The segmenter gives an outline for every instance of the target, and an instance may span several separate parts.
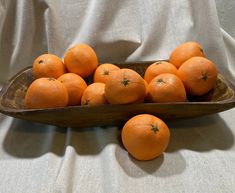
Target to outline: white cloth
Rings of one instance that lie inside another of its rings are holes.
[[[169,193],[198,192],[216,193],[235,192],[235,147],[234,143],[235,135],[235,108],[221,113],[204,117],[167,123],[171,129],[171,139],[167,151],[160,157],[152,161],[140,162],[131,158],[121,145],[120,136],[120,128],[112,127],[98,128],[71,129],[39,124],[16,119],[0,114],[0,192],[7,193],[46,193],[62,193],[99,192],[103,193],[118,192],[152,193],[159,192]],[[1,0],[0,5],[0,78],[2,83],[24,67],[31,65],[36,56],[48,51],[62,57],[68,47],[76,43],[85,42],[91,45],[97,52],[100,62],[144,61],[148,60],[167,59],[173,48],[186,41],[193,40],[200,42],[208,58],[215,62],[221,72],[226,73],[231,80],[235,81],[235,41],[220,25],[217,15],[216,5],[214,1],[199,1],[181,0],[177,1],[151,0],[140,1],[128,0],[111,1],[105,0],[67,0],[55,1],[51,0],[31,1],[23,0],[13,1]],[[229,30],[233,36],[234,19],[222,13],[235,6],[235,2],[231,0],[228,8],[224,6],[220,9],[223,3],[217,0],[217,8],[224,29]]]

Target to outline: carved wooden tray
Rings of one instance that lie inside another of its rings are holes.
[[[215,113],[227,110],[233,108],[235,105],[235,87],[220,74],[219,73],[215,88],[206,95],[199,97],[188,96],[188,102],[164,103],[149,103],[125,105],[113,105],[109,104],[96,107],[82,106],[73,106],[62,108],[40,109],[26,109],[24,106],[24,97],[28,87],[33,80],[32,71],[31,67],[28,67],[17,74],[4,85],[0,93],[0,112],[13,117],[37,122],[65,127],[86,127],[116,125],[122,124],[130,118],[135,115],[143,113],[147,113],[155,115],[163,119],[174,119],[196,117]],[[146,68],[153,62],[143,62],[131,63],[115,64],[122,68],[130,68],[135,70],[142,75],[144,74]],[[87,79],[88,83],[92,80]]]

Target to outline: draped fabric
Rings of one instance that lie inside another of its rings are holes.
[[[136,161],[123,149],[120,138],[121,128],[113,127],[99,127],[78,129],[68,128],[61,128],[54,126],[35,123],[17,119],[0,114],[0,192],[8,193],[21,192],[37,193],[102,192],[141,192],[196,192],[235,192],[235,147],[234,143],[235,127],[235,109],[195,119],[167,122],[171,130],[171,139],[167,151],[157,159],[145,162]],[[147,61],[161,59],[168,59],[170,52],[178,45],[186,41],[198,41],[202,46],[207,57],[217,65],[220,72],[225,74],[235,85],[235,42],[234,13],[235,1],[226,1],[200,0],[196,1],[184,0],[147,0],[143,1],[125,0],[114,1],[102,0],[57,0],[0,0],[0,83],[2,84],[24,67],[30,66],[37,56],[44,53],[53,53],[62,58],[66,50],[74,44],[83,42],[92,46],[97,53],[100,63],[109,62]]]

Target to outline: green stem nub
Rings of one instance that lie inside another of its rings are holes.
[[[158,61],[154,63],[157,65],[163,63],[160,61]]]
[[[108,70],[104,70],[103,74],[104,72],[104,75],[109,75],[109,71]]]
[[[55,81],[57,79],[50,77],[47,79],[50,81]]]
[[[91,102],[87,99],[86,98],[84,105],[89,105],[89,102]]]
[[[126,78],[124,78],[122,82],[122,84],[126,87],[129,83],[131,81]]]
[[[160,79],[157,79],[157,83],[160,84],[161,83],[165,83],[163,79],[162,78],[158,78]]]
[[[151,130],[156,134],[159,130],[157,126],[158,125],[152,124],[151,125]]]
[[[208,78],[207,74],[205,73],[203,73],[202,76],[202,80],[206,81]]]

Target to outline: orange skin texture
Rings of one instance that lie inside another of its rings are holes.
[[[184,62],[192,57],[197,56],[205,57],[204,53],[203,52],[202,48],[200,44],[196,42],[187,42],[185,43],[180,45],[174,49],[170,55],[170,57],[169,62],[176,66],[176,68],[179,68]]]
[[[97,106],[106,104],[108,103],[104,95],[105,89],[105,84],[103,83],[92,83],[86,88],[81,99],[81,105]]]
[[[80,105],[81,103],[81,98],[85,89],[87,88],[87,85],[84,79],[78,75],[73,73],[66,73],[64,74],[58,78],[59,81],[64,84],[68,92],[69,98],[68,106],[76,105]]]
[[[160,103],[169,102],[185,102],[187,99],[186,95],[186,91],[182,82],[179,77],[173,74],[168,73],[164,73],[157,76],[152,80],[148,86],[147,91],[147,99],[151,102],[156,102]]]
[[[67,106],[68,102],[68,93],[66,87],[59,81],[53,78],[40,78],[35,80],[34,80],[29,87],[26,93],[25,100],[25,106],[28,108],[50,108],[63,107]]]
[[[108,79],[112,72],[113,71],[121,69],[117,66],[113,64],[107,63],[106,63],[104,64],[99,65],[95,71],[93,78],[93,81],[96,82],[106,83],[107,79]]]
[[[150,83],[153,78],[160,74],[165,73],[170,73],[178,75],[177,74],[177,68],[172,64],[168,62],[162,61],[158,61],[160,62],[156,62],[150,65],[146,70],[144,75],[144,79],[145,79],[147,83]]]
[[[115,71],[113,71],[112,76],[110,76],[106,83],[105,88],[105,96],[109,103],[114,104],[126,104],[137,103],[144,100],[146,92],[145,84],[143,79],[138,73],[133,70],[125,68]]]
[[[184,63],[181,66],[178,70],[178,75],[183,82],[185,86],[187,93],[191,95],[201,96],[201,95],[205,94],[211,90],[215,85],[217,78],[218,73],[216,67],[216,65],[211,61],[203,57],[192,57]]]
[[[95,52],[89,45],[85,44],[77,44],[66,51],[64,58],[64,62],[68,71],[69,72],[77,74],[84,78],[86,78],[92,74],[94,72],[98,65],[98,61],[97,56]]]
[[[150,160],[155,158],[161,155],[166,149],[168,145],[170,137],[170,132],[168,126],[160,119],[152,115],[148,114],[142,114],[135,116],[127,121],[122,130],[121,136],[123,144],[126,149],[135,159],[140,160]]]
[[[57,78],[66,72],[66,70],[65,66],[60,58],[55,55],[51,54],[43,54],[36,58],[33,64],[32,68],[33,74],[36,79],[38,78],[45,77],[51,77],[56,79]]]

